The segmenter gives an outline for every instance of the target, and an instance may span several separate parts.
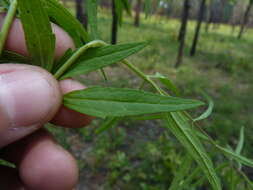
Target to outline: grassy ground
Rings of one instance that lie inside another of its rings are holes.
[[[252,84],[253,80],[252,74],[253,68],[253,31],[249,29],[241,41],[236,38],[236,33],[232,34],[229,26],[222,25],[217,29],[212,29],[207,33],[202,30],[196,57],[189,57],[189,51],[194,32],[195,22],[190,22],[187,36],[184,63],[177,71],[174,67],[178,47],[177,36],[180,25],[179,21],[173,19],[152,17],[147,20],[143,19],[140,28],[133,27],[131,18],[127,18],[119,31],[119,43],[142,41],[149,41],[150,45],[146,49],[129,59],[145,73],[152,74],[159,72],[169,77],[180,89],[183,97],[202,98],[198,90],[203,90],[211,96],[215,104],[214,111],[210,118],[202,122],[201,126],[223,145],[228,144],[234,148],[238,142],[238,135],[241,127],[245,125],[245,147],[242,154],[252,157],[253,153],[251,148],[253,144],[253,119],[252,115],[253,109],[253,88]],[[179,168],[185,153],[172,135],[163,129],[163,123],[158,121],[149,121],[139,122],[128,121],[120,123],[119,127],[108,131],[98,136],[94,135],[94,129],[99,126],[100,120],[96,120],[89,127],[75,131],[52,129],[62,144],[73,152],[78,159],[81,172],[79,189],[124,189],[162,190],[168,188],[173,177]],[[126,87],[138,87],[141,81],[123,67],[117,66],[105,70],[110,81],[105,83],[100,73],[93,73],[79,78],[87,85],[99,84],[104,85]],[[102,39],[108,42],[110,41],[110,16],[102,9],[103,14],[99,15],[99,31]],[[230,170],[229,178],[223,170],[223,185],[232,190],[231,182],[237,178]],[[222,163],[223,158],[215,157],[217,164]],[[198,188],[191,184],[187,189],[194,190]],[[196,116],[204,110],[198,110],[192,113]],[[235,188],[246,189],[246,186],[239,185]],[[250,170],[246,169],[250,178]],[[198,177],[203,175],[200,171]]]

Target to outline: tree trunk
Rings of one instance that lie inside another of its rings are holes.
[[[238,38],[239,40],[242,36],[245,29],[246,24],[247,25],[249,18],[250,12],[253,2],[253,0],[250,0],[244,15],[240,30],[239,35],[238,33]]]
[[[140,17],[141,7],[142,1],[141,0],[137,0],[136,6],[135,9],[135,17],[134,26],[139,27],[140,23]]]
[[[206,21],[205,30],[207,33],[209,30],[210,26],[213,21],[214,14],[213,11],[213,1],[211,1],[209,7],[209,16]]]
[[[178,53],[178,54],[175,66],[176,68],[180,66],[182,63],[183,58],[183,54],[185,42],[185,38],[187,30],[187,25],[189,16],[190,4],[190,0],[185,0],[184,3],[184,7],[182,15],[181,26],[179,34],[178,39],[180,42]]]
[[[190,52],[190,56],[194,56],[195,54],[198,41],[199,35],[201,28],[201,26],[204,16],[206,4],[206,0],[202,0],[200,6],[198,18],[198,22],[196,26],[194,38],[192,45],[191,51]]]
[[[118,25],[118,16],[116,12],[115,1],[117,0],[112,0],[112,24],[111,39],[111,44],[116,44],[117,42]]]
[[[86,30],[88,25],[87,18],[87,14],[85,14],[84,7],[83,7],[85,2],[82,0],[75,0],[76,2],[76,17],[84,26]]]

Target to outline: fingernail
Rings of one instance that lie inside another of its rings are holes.
[[[18,70],[0,74],[0,109],[6,113],[9,120],[12,128],[19,127],[24,127],[34,125],[46,118],[52,107],[52,98],[54,98],[54,91],[44,76],[40,73],[35,71],[25,70]]]

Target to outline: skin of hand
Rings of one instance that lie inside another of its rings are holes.
[[[16,165],[16,169],[0,166],[0,189],[17,190],[72,190],[78,182],[78,170],[76,162],[72,156],[60,146],[56,142],[53,137],[49,132],[42,128],[45,123],[50,122],[64,127],[75,128],[87,125],[93,118],[70,110],[62,106],[62,95],[68,92],[85,88],[83,85],[76,81],[69,79],[58,82],[52,75],[45,70],[35,66],[20,64],[0,64],[0,158],[8,161]],[[19,20],[15,19],[12,25],[5,47],[6,50],[10,50],[26,56],[28,56],[28,52],[26,47],[23,29]],[[73,42],[66,32],[56,25],[52,24],[54,33],[56,34],[56,50],[55,59],[59,58],[69,48],[74,48]],[[0,15],[0,27],[2,24],[5,15]]]

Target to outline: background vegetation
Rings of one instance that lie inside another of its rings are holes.
[[[220,0],[206,1],[206,11],[203,17],[195,56],[190,56],[197,20],[199,20],[199,7],[202,1],[190,0],[190,10],[183,51],[183,57],[179,67],[175,69],[175,64],[178,60],[178,49],[182,40],[178,42],[178,36],[181,26],[181,18],[184,1],[153,1],[152,9],[145,8],[142,1],[139,26],[134,19],[134,11],[132,17],[124,13],[124,19],[118,30],[118,43],[142,41],[147,41],[151,44],[140,53],[131,57],[131,61],[145,72],[151,75],[158,72],[169,77],[174,84],[178,87],[182,97],[196,98],[205,100],[200,91],[205,91],[212,99],[214,103],[213,113],[209,118],[201,122],[201,127],[222,145],[236,149],[240,139],[244,139],[242,154],[252,159],[253,154],[252,144],[253,124],[253,96],[252,76],[253,66],[253,31],[250,27],[252,22],[251,11],[246,16],[248,7],[252,1],[240,0],[236,1]],[[83,129],[75,130],[65,130],[49,127],[52,132],[56,134],[59,141],[76,156],[81,170],[80,183],[78,189],[133,189],[154,190],[173,189],[202,190],[211,188],[202,172],[185,152],[182,147],[171,134],[164,130],[165,123],[158,121],[123,121],[117,126],[97,136],[94,132],[101,122],[97,119],[89,126]],[[243,189],[252,189],[253,170],[249,168],[227,160],[222,156],[217,156],[213,148],[209,147],[209,152],[213,157],[218,174],[221,178],[224,189],[232,190]],[[78,78],[87,85],[100,84],[105,86],[136,87],[140,80],[118,66],[104,69],[110,80],[106,81],[100,73],[94,73]],[[100,38],[110,43],[112,34],[111,27],[112,20],[111,11],[111,1],[101,1],[99,9],[98,29]],[[85,2],[63,1],[72,13],[76,15],[76,2],[83,4],[80,10],[84,10]],[[138,1],[132,0],[132,6],[136,11]],[[193,115],[198,116],[205,110],[198,110]],[[84,22],[86,16],[84,11],[80,17]],[[150,13],[146,20],[145,9]],[[174,182],[178,186],[173,186]]]

